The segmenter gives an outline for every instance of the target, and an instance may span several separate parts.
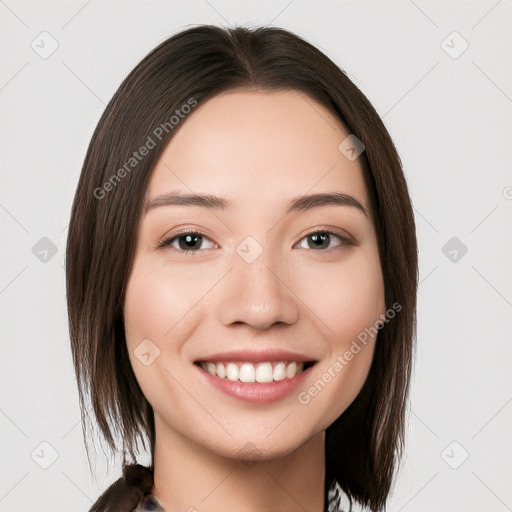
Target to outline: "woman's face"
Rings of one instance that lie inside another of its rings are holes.
[[[133,370],[143,392],[154,409],[157,439],[181,439],[226,457],[266,459],[291,453],[330,425],[355,399],[367,376],[374,351],[374,327],[385,313],[384,288],[376,238],[360,162],[338,148],[349,134],[325,107],[299,92],[260,92],[238,91],[220,94],[192,112],[169,143],[154,170],[148,187],[148,209],[143,213],[133,268],[129,279],[124,310],[127,344]],[[298,199],[318,194],[338,194],[339,201],[312,199]],[[179,200],[179,196],[214,196],[218,199]]]

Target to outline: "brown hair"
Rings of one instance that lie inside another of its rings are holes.
[[[96,128],[86,155],[71,213],[66,253],[67,298],[71,346],[78,385],[84,435],[86,440],[86,400],[90,399],[98,425],[110,448],[116,452],[115,434],[121,434],[124,476],[104,493],[93,506],[94,511],[119,510],[121,495],[135,507],[137,498],[151,487],[147,480],[131,498],[126,497],[130,471],[141,467],[127,466],[127,457],[135,463],[139,440],[149,439],[152,457],[155,439],[153,410],[141,391],[130,364],[123,327],[123,306],[126,287],[134,257],[140,220],[151,173],[163,149],[183,121],[183,105],[202,104],[221,92],[238,89],[299,91],[324,105],[366,148],[360,157],[376,230],[387,306],[398,302],[402,310],[380,329],[370,372],[362,390],[351,405],[326,431],[325,505],[329,491],[336,482],[352,498],[376,512],[384,507],[403,447],[405,412],[411,371],[416,324],[417,246],[412,207],[398,154],[387,130],[370,102],[338,66],[319,50],[298,36],[283,29],[266,27],[251,29],[240,27],[223,29],[215,26],[202,25],[181,32],[169,38],[148,54],[125,79],[106,108]],[[130,161],[134,151],[146,144],[150,135],[154,146],[142,160]],[[170,121],[172,115],[178,120],[174,127]]]

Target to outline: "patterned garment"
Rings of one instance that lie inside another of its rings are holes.
[[[329,503],[328,512],[357,512],[352,506],[351,501],[341,489],[339,485],[337,485],[329,491],[328,496]],[[141,499],[138,505],[133,512],[165,512],[162,506],[155,496],[151,494],[145,494]]]
[[[164,512],[164,510],[157,498],[151,494],[145,494],[141,499],[138,505],[133,512]]]
[[[359,510],[354,509],[351,501],[349,497],[345,494],[337,482],[328,492],[328,512],[359,512]]]

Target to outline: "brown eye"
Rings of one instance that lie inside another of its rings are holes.
[[[189,253],[200,252],[202,246],[204,241],[207,241],[214,245],[209,239],[199,232],[187,231],[175,235],[162,241],[158,245],[159,248],[170,247],[178,252]]]
[[[318,230],[308,234],[308,235],[303,238],[299,244],[299,248],[308,248],[316,250],[333,249],[340,246],[353,244],[349,239],[325,230]],[[303,240],[307,241],[307,247],[303,247],[302,242]],[[336,239],[339,242],[333,245],[332,245]]]
[[[202,236],[198,234],[184,234],[186,235],[181,235],[176,238],[178,242],[179,248],[183,250],[196,250],[200,248],[202,241]]]

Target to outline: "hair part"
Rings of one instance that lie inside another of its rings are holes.
[[[153,410],[140,389],[129,360],[123,324],[123,307],[127,283],[133,263],[139,229],[151,174],[163,150],[184,121],[152,138],[155,145],[142,160],[127,165],[135,151],[142,147],[157,127],[168,126],[170,117],[193,99],[200,105],[222,92],[241,90],[273,91],[286,90],[299,91],[323,105],[366,146],[360,157],[376,232],[387,306],[399,302],[401,310],[394,319],[380,329],[369,374],[361,391],[352,404],[326,431],[326,464],[325,497],[336,482],[352,498],[376,512],[384,507],[403,446],[405,414],[411,372],[416,325],[417,245],[412,207],[399,155],[381,119],[369,101],[340,68],[318,49],[295,34],[280,28],[223,28],[202,24],[172,36],[149,53],[124,80],[106,108],[95,130],[85,158],[72,208],[66,252],[66,275],[69,328],[86,444],[87,404],[90,400],[99,429],[113,452],[117,451],[116,434],[122,438],[123,463],[136,460],[140,439],[144,448],[148,438],[153,461],[155,438]],[[95,510],[108,510],[105,499],[100,506],[98,499]]]

